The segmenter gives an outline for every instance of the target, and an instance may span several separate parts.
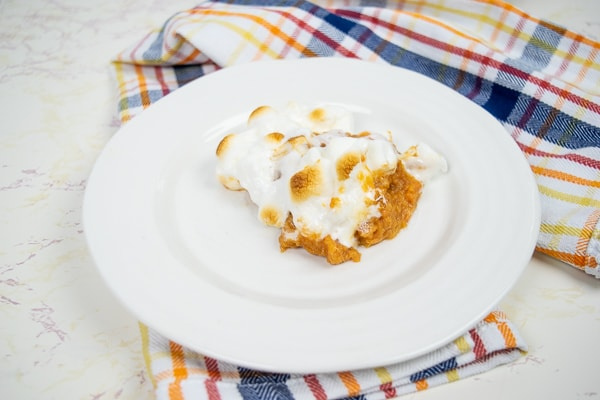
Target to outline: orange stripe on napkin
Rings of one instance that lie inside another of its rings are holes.
[[[423,379],[415,382],[415,386],[418,391],[421,391],[427,389],[429,385],[428,384],[426,379]]]
[[[544,248],[537,246],[536,250],[540,252],[548,255],[559,260],[572,265],[580,269],[584,269],[586,267],[595,267],[596,263],[592,256],[575,255],[570,253],[557,250]]]
[[[495,312],[491,312],[484,320],[486,322],[491,322],[496,324],[499,331],[503,337],[505,341],[505,343],[508,348],[512,348],[516,347],[516,339],[512,331],[506,322],[499,318],[505,319],[504,315]]]
[[[189,63],[196,59],[201,53],[200,52],[198,49],[194,48],[192,52],[185,58],[181,61],[181,64],[185,64],[184,65]]]
[[[143,108],[148,107],[151,103],[150,97],[149,97],[147,89],[147,84],[145,76],[143,71],[143,67],[140,65],[135,65],[135,71],[139,84],[139,90],[141,101]]]
[[[342,381],[348,392],[349,397],[356,396],[360,393],[361,387],[353,374],[348,371],[338,373],[338,375]]]
[[[600,219],[600,209],[595,209],[590,215],[586,221],[582,229],[581,234],[577,243],[576,248],[576,254],[585,256],[587,253],[587,249],[595,228],[597,226]],[[594,262],[592,265],[596,264]]]
[[[169,345],[171,353],[174,380],[169,386],[169,398],[172,400],[184,400],[183,394],[181,390],[181,381],[184,380],[188,377],[188,372],[185,363],[185,358],[184,351],[182,346],[170,340]]]

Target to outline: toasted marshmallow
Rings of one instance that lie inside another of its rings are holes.
[[[297,231],[306,236],[316,236],[323,239],[327,235],[348,247],[356,247],[355,233],[364,222],[380,215],[377,204],[380,194],[374,184],[375,173],[395,171],[399,160],[403,161],[408,171],[420,180],[431,178],[447,169],[445,160],[428,146],[421,144],[412,147],[404,153],[399,153],[389,135],[365,132],[353,135],[354,123],[352,112],[338,106],[324,105],[313,107],[293,103],[282,109],[266,106],[259,107],[250,114],[246,128],[238,133],[225,136],[217,148],[217,176],[224,186],[232,190],[245,189],[258,208],[258,218],[267,225],[281,228],[290,213]]]

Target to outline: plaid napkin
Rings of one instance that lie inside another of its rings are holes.
[[[323,56],[352,57],[380,63],[387,63],[419,72],[443,83],[485,108],[499,120],[521,149],[536,177],[542,201],[542,223],[537,249],[600,279],[600,238],[600,44],[548,22],[535,19],[514,7],[499,1],[448,0],[398,1],[374,0],[357,1],[249,0],[208,1],[193,9],[173,15],[162,27],[119,55],[114,65],[120,94],[119,107],[121,121],[125,123],[155,101],[188,82],[223,67],[263,59]],[[145,354],[156,385],[158,398],[229,398],[262,399],[272,392],[284,398],[385,398],[421,389],[486,370],[514,359],[525,347],[517,332],[500,312],[495,312],[456,341],[423,358],[396,365],[360,371],[298,376],[262,373],[223,363],[189,351],[142,326]]]
[[[526,351],[526,345],[514,327],[502,312],[496,311],[491,313],[480,323],[464,335],[443,347],[424,356],[401,363],[356,371],[341,371],[336,373],[304,374],[269,373],[247,369],[217,360],[191,351],[161,336],[145,326],[141,325],[142,339],[147,367],[154,382],[156,398],[160,400],[196,399],[223,400],[261,400],[265,399],[306,400],[346,399],[365,400],[386,399],[425,389],[480,373],[499,365],[513,361]]]
[[[115,64],[120,93],[119,109],[121,120],[126,122],[153,102],[184,84],[219,68],[260,59],[330,56],[355,57],[375,62],[388,63],[416,71],[443,83],[479,104],[500,120],[522,150],[536,176],[542,203],[542,223],[537,249],[599,278],[600,240],[600,44],[550,23],[538,20],[507,4],[497,1],[470,1],[458,0],[404,1],[366,0],[356,6],[337,7],[333,1],[325,8],[303,0],[238,0],[229,2],[213,1],[177,14],[168,20],[160,30],[151,33],[134,46],[119,55]],[[350,0],[341,3],[359,4]]]

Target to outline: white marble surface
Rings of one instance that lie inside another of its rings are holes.
[[[81,205],[87,177],[98,154],[117,128],[114,82],[110,75],[109,59],[177,11],[195,5],[195,0],[173,2],[165,0],[114,2],[95,0],[0,0],[0,221],[0,399],[151,399],[152,389],[141,355],[137,321],[116,302],[99,278],[87,252],[81,224]],[[530,345],[530,352],[519,361],[478,376],[408,396],[407,399],[534,399],[600,399],[600,282],[580,272],[537,254],[502,305]],[[550,1],[540,0],[516,0],[512,3],[533,14],[566,26],[595,39],[600,39],[600,2],[593,0]]]

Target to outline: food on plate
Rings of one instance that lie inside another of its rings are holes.
[[[357,262],[361,260],[360,246],[370,247],[386,239],[392,239],[407,225],[416,208],[424,183],[448,169],[445,159],[425,144],[419,143],[399,152],[390,133],[383,134],[369,131],[354,132],[354,115],[347,108],[327,104],[311,107],[294,103],[281,108],[263,106],[256,108],[249,116],[246,127],[239,132],[226,135],[220,142],[216,150],[218,160],[216,174],[223,186],[231,190],[245,190],[258,208],[258,217],[264,224],[282,229],[279,238],[280,251],[300,247],[312,254],[325,257],[330,264],[339,264],[350,260]]]

